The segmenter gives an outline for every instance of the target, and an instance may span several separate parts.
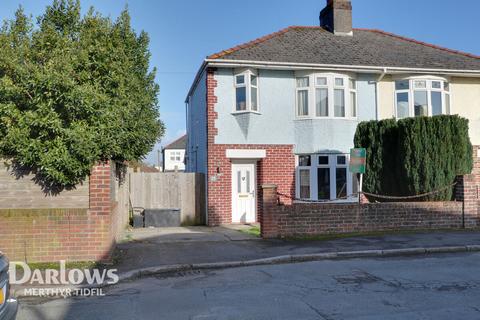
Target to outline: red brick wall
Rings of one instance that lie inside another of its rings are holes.
[[[293,197],[295,193],[295,160],[291,145],[221,145],[213,144],[208,151],[208,221],[209,225],[227,224],[232,222],[231,176],[231,172],[232,164],[230,159],[226,158],[226,149],[259,149],[266,150],[266,158],[257,161],[257,217],[261,216],[261,206],[258,206],[262,199],[260,189],[260,185],[269,182],[277,184],[281,193],[289,195]],[[291,203],[291,199],[286,197],[281,197],[282,201],[287,204]],[[216,181],[213,181],[212,177],[216,177]]]
[[[380,231],[391,230],[440,229],[462,228],[463,223],[462,214],[462,202],[412,202],[398,203],[344,204],[310,204],[274,205],[276,194],[271,187],[263,188],[265,195],[265,208],[261,225],[262,237],[266,238],[287,237],[298,237],[327,234]],[[465,212],[465,228],[474,228],[479,226],[478,214]]]
[[[207,176],[208,182],[207,196],[208,224],[213,225],[232,223],[231,174],[231,161],[226,156],[226,149],[261,149],[266,150],[266,158],[257,161],[257,217],[261,216],[261,206],[259,206],[261,199],[260,185],[267,182],[278,184],[278,191],[291,196],[295,195],[295,160],[293,152],[293,145],[269,145],[215,144],[215,137],[217,134],[217,128],[215,128],[215,122],[217,115],[215,108],[217,101],[215,94],[215,90],[217,83],[214,77],[215,70],[211,68],[207,70],[207,110],[208,168]],[[282,201],[288,204],[292,201],[288,197],[282,198]]]
[[[111,169],[109,164],[104,164],[93,167],[90,179],[90,209],[0,209],[0,248],[12,261],[45,262],[62,260],[75,261],[92,261],[109,260],[114,244],[117,217],[116,210],[112,210],[114,204],[111,200],[110,188],[111,176]]]

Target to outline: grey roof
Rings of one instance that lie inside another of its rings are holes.
[[[185,135],[181,137],[172,142],[163,148],[164,149],[186,149],[187,143],[187,135]]]
[[[292,26],[277,32],[236,47],[209,56],[210,59],[245,60],[265,62],[301,63],[316,64],[388,67],[463,70],[480,70],[480,57],[475,55],[448,49],[392,34],[378,30],[364,29],[354,29],[353,36],[337,36],[319,27],[306,27]]]

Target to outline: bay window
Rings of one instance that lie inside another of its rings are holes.
[[[395,81],[396,117],[399,119],[414,116],[432,116],[444,114],[450,114],[450,91],[448,82],[443,79],[439,79],[420,77],[422,78],[414,78]]]
[[[296,111],[297,117],[304,118],[324,118],[328,117],[333,118],[355,118],[357,115],[357,102],[356,81],[348,76],[339,74],[325,73],[319,74],[311,74],[304,76],[300,76],[296,78],[296,103],[297,107]]]
[[[323,200],[352,201],[357,196],[352,193],[357,192],[357,181],[355,176],[349,172],[348,165],[348,154],[313,154],[311,155],[301,155],[297,157],[296,186],[296,197],[302,200]]]
[[[258,78],[256,73],[250,70],[234,75],[235,95],[235,112],[258,112]]]

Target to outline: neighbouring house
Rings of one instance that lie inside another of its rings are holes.
[[[181,172],[185,171],[185,157],[187,140],[187,136],[183,134],[183,136],[177,139],[169,144],[163,148],[163,172],[170,172],[174,171],[177,172]]]
[[[271,183],[276,185],[281,203],[290,204],[296,200],[323,200],[335,202],[357,202],[355,177],[348,171],[349,154],[357,124],[362,121],[446,114],[457,114],[470,120],[470,137],[475,149],[475,168],[477,189],[480,181],[480,57],[470,54],[433,45],[379,30],[352,28],[352,8],[350,0],[330,0],[321,12],[319,26],[293,26],[209,56],[204,60],[187,95],[187,171],[204,173],[206,177],[208,225],[257,221],[259,213],[262,194],[259,189],[262,184]]]

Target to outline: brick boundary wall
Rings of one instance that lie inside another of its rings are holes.
[[[90,177],[90,208],[68,209],[0,209],[0,250],[6,254],[11,261],[48,262],[61,260],[74,261],[109,261],[115,245],[115,238],[117,230],[118,210],[114,210],[116,205],[111,199],[111,183],[112,175],[110,163],[96,165],[92,170]]]
[[[208,166],[206,180],[207,178],[207,203],[208,225],[213,226],[231,223],[232,211],[231,182],[231,160],[226,157],[226,149],[262,149],[266,150],[266,158],[257,161],[257,219],[261,218],[261,184],[268,182],[278,184],[278,191],[293,197],[295,193],[295,158],[293,152],[293,145],[227,144],[215,144],[215,138],[218,132],[215,123],[217,116],[215,109],[217,98],[215,95],[215,90],[217,86],[217,80],[215,80],[215,69],[210,67],[207,71],[207,78],[206,82],[207,90],[207,160]],[[281,197],[281,201],[287,204],[291,203],[290,197]]]
[[[458,177],[455,189],[455,201],[441,202],[412,202],[390,203],[370,203],[363,201],[359,204],[318,204],[295,203],[288,205],[282,204],[278,197],[277,184],[267,181],[261,186],[262,200],[261,234],[263,238],[292,237],[297,237],[327,234],[397,230],[434,229],[453,229],[462,228],[471,229],[480,227],[480,159],[479,154],[480,146],[473,146],[474,167],[471,174]]]
[[[312,204],[298,203],[290,205],[278,205],[275,185],[270,184],[262,186],[264,197],[263,204],[264,208],[261,226],[262,238],[300,237],[329,234],[335,234],[359,232],[368,232],[394,230],[457,229],[463,227],[462,208],[462,202],[457,201],[443,202],[418,202],[357,204],[359,203],[343,204]],[[479,226],[478,213],[465,211],[465,227],[471,229]]]

